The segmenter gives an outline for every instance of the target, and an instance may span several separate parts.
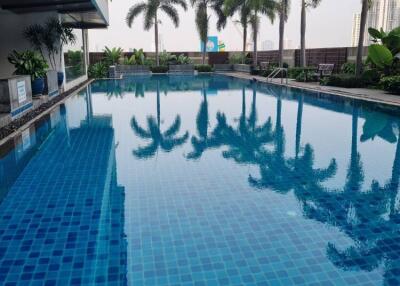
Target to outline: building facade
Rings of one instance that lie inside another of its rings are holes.
[[[88,34],[86,30],[96,28],[105,28],[109,25],[108,14],[108,0],[83,0],[79,1],[61,0],[57,1],[51,0],[44,0],[40,1],[34,0],[0,0],[0,30],[1,34],[0,55],[0,78],[6,78],[11,77],[15,69],[14,66],[9,63],[7,57],[14,50],[20,51],[33,50],[33,48],[29,42],[24,36],[24,30],[28,27],[34,24],[43,24],[51,18],[58,18],[65,26],[73,28],[76,39],[76,44],[69,46],[64,46],[63,54],[59,56],[60,60],[57,57],[56,66],[52,66],[53,70],[64,73],[64,81],[63,90],[67,90],[73,87],[87,79],[88,55]],[[45,54],[45,59],[50,63],[49,59]]]
[[[368,12],[365,35],[364,38],[364,46],[368,46],[371,42],[371,38],[368,33],[368,28],[372,27],[377,29],[381,29],[381,28],[385,31],[389,31],[395,28],[400,26],[400,0],[373,0],[370,8]],[[356,46],[358,45],[360,26],[360,14],[354,14],[353,18],[352,41],[352,46]]]

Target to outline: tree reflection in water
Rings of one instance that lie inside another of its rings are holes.
[[[147,129],[142,128],[138,123],[135,116],[131,118],[131,126],[136,135],[143,139],[151,140],[148,146],[143,147],[139,147],[133,151],[134,156],[141,159],[144,159],[153,157],[159,149],[166,152],[171,152],[175,147],[183,145],[187,140],[190,134],[186,131],[182,136],[178,137],[176,136],[180,129],[181,123],[181,119],[179,115],[176,116],[174,121],[170,127],[165,131],[161,131],[161,123],[160,92],[160,83],[157,79],[156,95],[157,99],[156,103],[157,109],[157,118],[150,116],[147,117]]]
[[[275,125],[273,126],[270,116],[264,123],[258,123],[257,108],[257,84],[247,84],[242,87],[242,96],[241,113],[237,124],[229,124],[223,111],[216,114],[217,124],[212,128],[210,124],[209,104],[207,96],[207,80],[202,80],[202,99],[196,119],[197,134],[191,137],[192,151],[185,157],[198,160],[207,150],[227,147],[222,153],[223,158],[239,163],[256,166],[259,171],[259,176],[249,175],[248,180],[250,185],[259,191],[268,190],[284,194],[292,191],[299,203],[304,217],[335,227],[352,239],[353,245],[345,249],[333,242],[327,242],[326,251],[327,256],[335,266],[344,270],[371,271],[383,265],[385,285],[399,285],[397,279],[400,275],[400,223],[398,190],[400,174],[400,141],[398,137],[399,122],[388,116],[380,118],[378,122],[374,122],[370,111],[360,108],[356,103],[352,103],[352,121],[350,154],[343,188],[330,189],[323,184],[337,174],[337,163],[333,157],[325,168],[316,168],[314,150],[311,144],[307,143],[303,145],[301,140],[304,97],[301,93],[296,95],[297,105],[297,116],[295,136],[294,157],[287,156],[286,151],[285,129],[282,123],[282,93],[269,89],[277,100]],[[363,189],[365,178],[361,156],[358,149],[358,143],[375,138],[377,136],[392,144],[397,143],[391,177],[385,185],[381,185],[374,179],[367,190]],[[148,158],[154,156],[158,149],[169,151],[185,143],[189,135],[187,131],[183,136],[176,137],[181,125],[180,115],[176,116],[174,123],[163,133],[160,129],[160,111],[159,88],[157,85],[157,119],[149,116],[147,129],[140,127],[134,116],[131,121],[132,128],[139,137],[151,140],[150,145],[133,150],[137,158]],[[248,116],[246,112],[246,90],[252,89],[252,104]],[[360,136],[358,129],[360,113],[366,119]]]

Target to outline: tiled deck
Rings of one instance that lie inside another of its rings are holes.
[[[328,93],[349,98],[358,99],[374,102],[397,106],[400,106],[400,96],[385,93],[384,91],[376,89],[356,88],[351,89],[347,88],[334,87],[328,86],[322,86],[315,82],[310,83],[298,82],[289,78],[288,83],[288,87],[299,88],[314,91]],[[261,82],[267,82],[267,78],[260,76],[256,76],[244,73],[232,72],[223,72],[223,74],[239,78],[248,79],[256,79]],[[275,84],[282,85],[281,79],[275,78],[277,79],[272,79],[272,83]],[[287,83],[283,80],[283,86]]]

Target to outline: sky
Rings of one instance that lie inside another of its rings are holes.
[[[309,9],[307,13],[307,21],[306,44],[308,48],[333,47],[341,47],[350,46],[353,15],[361,10],[361,0],[323,0],[317,9]],[[102,51],[105,46],[112,47],[121,47],[126,51],[133,48],[142,48],[146,51],[154,51],[154,28],[146,32],[143,28],[143,16],[136,18],[131,29],[126,25],[125,18],[130,7],[140,1],[136,0],[115,0],[109,2],[110,24],[109,29],[89,30],[89,51]],[[162,39],[164,49],[168,51],[200,51],[200,44],[194,21],[194,10],[190,6],[186,12],[179,8],[180,16],[180,26],[175,28],[170,19],[161,14],[160,38]],[[218,33],[215,23],[216,16],[211,12],[209,36],[218,36],[218,40],[225,43],[227,51],[240,51],[242,44],[242,32],[239,24],[235,26],[234,21],[238,19],[237,15],[229,20],[225,29]],[[291,0],[291,7],[289,19],[286,25],[285,37],[292,48],[298,48],[300,41],[300,0]],[[263,41],[268,40],[274,42],[274,49],[278,48],[278,19],[272,24],[264,16],[261,21],[258,48],[260,49]]]

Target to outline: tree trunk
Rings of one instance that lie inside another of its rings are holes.
[[[360,25],[360,30],[358,46],[357,50],[356,71],[356,76],[360,78],[362,71],[362,59],[363,55],[364,37],[369,6],[368,0],[363,0],[362,3],[362,7]]]
[[[400,170],[400,137],[398,137],[397,140],[397,145],[395,155],[395,157],[392,168],[392,174],[390,184],[391,197],[390,210],[390,214],[395,216],[396,212],[396,200],[399,186]]]
[[[285,15],[284,8],[281,8],[280,14],[279,33],[279,67],[282,67],[283,65],[283,58],[284,42],[284,38],[285,20]]]
[[[255,27],[253,30],[253,66],[256,67],[258,63],[257,45],[257,33],[258,27]],[[257,21],[257,14],[255,14],[255,21]],[[255,24],[255,25],[259,25],[258,24],[257,22],[253,24]]]
[[[305,0],[302,0],[301,15],[301,40],[300,38],[301,45],[300,43],[301,48],[300,61],[300,65],[301,67],[305,67],[306,65],[306,46],[305,42],[306,24],[306,5]]]
[[[302,125],[303,105],[304,100],[303,99],[303,94],[302,94],[298,96],[298,105],[297,114],[296,129],[295,148],[295,157],[297,161],[298,157],[298,156],[300,152],[301,137]]]
[[[206,30],[205,38],[203,39],[204,47],[202,57],[202,64],[205,65],[206,63],[205,64],[207,49],[208,33],[208,20],[206,24],[207,25]],[[205,13],[207,20],[208,18],[207,5],[205,8]]]
[[[157,80],[156,91],[156,101],[157,117],[157,122],[158,130],[160,130],[161,119],[160,116],[161,112],[160,108],[160,84],[159,80]]]
[[[156,65],[159,66],[159,53],[158,36],[158,19],[157,14],[156,12],[155,19],[155,47],[156,61]]]
[[[247,39],[247,25],[243,25],[243,42],[242,59],[242,64],[245,64],[246,53]]]

